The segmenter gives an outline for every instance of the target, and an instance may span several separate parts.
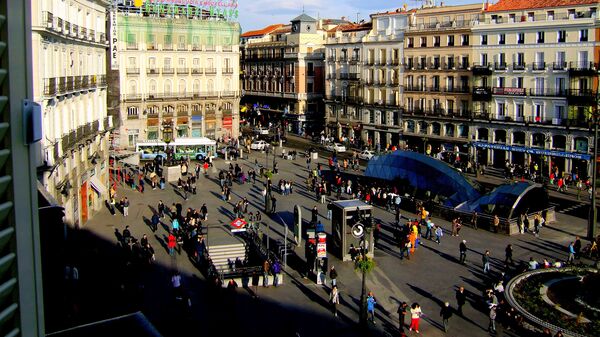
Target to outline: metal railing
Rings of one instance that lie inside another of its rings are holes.
[[[168,67],[164,67],[162,68],[162,72],[163,76],[165,74],[174,74],[175,70],[174,68]]]
[[[205,68],[204,70],[205,74],[212,75],[216,74],[217,73],[217,69],[215,68]]]
[[[52,96],[56,95],[57,91],[56,78],[45,78],[44,81],[44,95],[48,96]]]
[[[139,75],[140,71],[140,68],[138,67],[130,67],[126,68],[126,74],[131,75]]]
[[[178,75],[181,74],[188,74],[189,72],[189,68],[185,67],[181,67],[183,68],[177,68],[177,71],[176,71]]]

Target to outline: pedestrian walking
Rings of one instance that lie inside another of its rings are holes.
[[[397,311],[399,315],[399,331],[401,336],[404,332],[405,322],[406,315],[408,310],[408,305],[407,303],[403,301],[399,306]]]
[[[167,245],[169,251],[169,255],[174,256],[174,250],[177,244],[176,242],[176,238],[171,231],[169,233],[167,241],[168,242]]]
[[[499,228],[500,220],[498,216],[499,215],[494,215],[493,221],[493,225],[494,231],[495,233],[499,233]]]
[[[422,315],[422,311],[420,306],[417,302],[413,303],[410,310],[411,312],[411,323],[409,329],[409,331],[413,331],[413,330],[417,333],[419,333],[419,325],[420,319]]]
[[[443,228],[442,230],[441,226],[437,225],[436,227],[435,225],[435,231],[436,241],[439,245],[441,242],[441,238],[443,235]]]
[[[510,261],[511,264],[514,264],[513,257],[513,251],[512,244],[508,244],[505,249],[505,264],[506,264]]]
[[[486,275],[489,272],[490,268],[490,254],[489,250],[486,250],[484,254],[482,256],[483,271]]]
[[[373,324],[377,324],[376,323],[374,319],[375,313],[374,314],[375,309],[376,301],[372,292],[370,292],[368,293],[367,302],[367,312],[370,319]]]
[[[270,264],[268,260],[265,260],[263,264],[263,285],[264,287],[268,287],[268,278],[270,270]]]
[[[332,287],[336,287],[337,285],[337,279],[338,275],[336,270],[334,266],[331,266],[329,274],[330,280],[331,278]]]
[[[130,205],[129,201],[127,197],[125,197],[122,204],[123,210],[123,215],[124,217],[128,216],[129,212],[129,205]]]
[[[327,204],[327,219],[330,220],[332,219],[332,213],[333,205],[332,201],[329,201]]]
[[[160,218],[164,218],[165,208],[165,206],[162,200],[159,200],[158,207],[157,205],[158,214]]]
[[[573,247],[574,247],[575,253],[575,259],[579,259],[580,257],[581,249],[582,245],[579,236],[576,236]]]
[[[464,265],[466,262],[466,257],[467,251],[466,240],[462,240],[460,244],[459,244],[460,262],[460,263]]]
[[[471,224],[476,231],[478,228],[478,224],[477,226],[478,220],[478,213],[475,211],[473,211],[471,220]]]
[[[277,287],[279,283],[279,275],[281,271],[281,265],[278,260],[275,260],[273,263],[272,267],[273,279],[274,277],[273,284],[276,288]]]
[[[337,306],[339,303],[339,294],[338,289],[336,285],[333,285],[332,290],[330,294],[330,303],[332,307],[332,311],[333,311],[335,317],[337,317]]]
[[[464,287],[460,286],[457,291],[455,295],[457,302],[457,311],[460,316],[463,316],[463,306],[465,305],[466,301],[466,296]]]
[[[496,327],[495,323],[496,317],[496,304],[491,304],[489,308],[489,313],[488,318],[489,316],[489,322],[488,331],[493,334],[497,333],[496,332]]]
[[[448,331],[449,324],[449,320],[452,316],[452,309],[450,306],[449,302],[445,302],[441,309],[440,314],[441,317],[443,322],[444,332]]]
[[[571,264],[572,263],[573,263],[575,256],[575,251],[574,244],[575,243],[571,242],[568,247],[568,258],[567,263]]]

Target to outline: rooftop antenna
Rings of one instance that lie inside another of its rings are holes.
[[[359,16],[360,12],[356,12],[356,23],[360,22],[359,21]]]
[[[303,15],[305,12],[305,7],[303,3],[302,10]]]

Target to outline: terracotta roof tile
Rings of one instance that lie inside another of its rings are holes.
[[[249,31],[242,34],[241,37],[247,37],[262,36],[270,33],[283,26],[285,26],[282,24],[274,24],[266,27],[262,29],[258,30]]]
[[[345,32],[354,31],[369,30],[372,28],[372,24],[369,22],[370,23],[354,24],[356,23],[342,24],[337,26],[333,28],[328,30],[327,32],[335,32],[340,31]]]
[[[541,8],[552,7],[571,6],[591,4],[597,4],[599,0],[501,0],[494,4],[489,6],[486,11],[489,12],[493,12],[515,10],[519,10]]]

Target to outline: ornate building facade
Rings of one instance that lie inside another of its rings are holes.
[[[41,105],[43,117],[43,139],[41,143],[41,162],[39,179],[43,186],[57,202],[65,208],[65,221],[76,226],[85,224],[103,205],[107,197],[108,173],[108,134],[113,122],[106,113],[106,56],[107,42],[105,30],[108,1],[49,1],[33,0],[32,5],[32,43],[33,93],[35,101]]]
[[[118,62],[120,91],[120,116],[121,120],[120,147],[132,149],[139,140],[171,140],[175,138],[206,137],[213,139],[237,138],[239,134],[239,24],[214,17],[210,17],[201,11],[191,15],[184,11],[176,11],[166,14],[145,13],[143,8],[119,7],[117,14],[118,36]]]

